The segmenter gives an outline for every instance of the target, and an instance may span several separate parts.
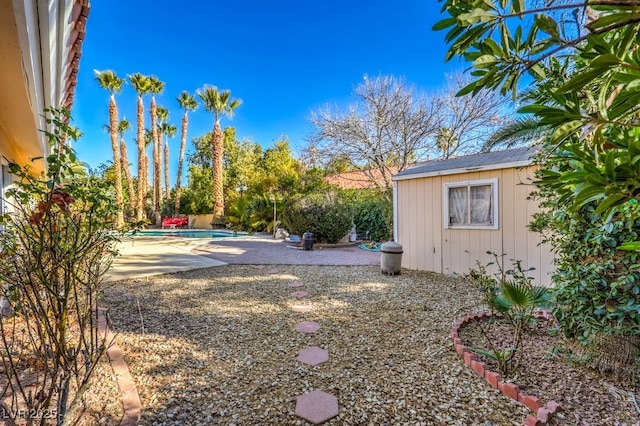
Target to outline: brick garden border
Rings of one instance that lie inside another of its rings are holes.
[[[105,342],[107,345],[106,354],[116,377],[119,389],[121,393],[124,412],[123,417],[118,425],[122,426],[136,426],[140,419],[142,410],[141,401],[132,376],[124,359],[123,352],[115,340],[115,337],[108,324],[105,309],[98,308],[98,333],[105,337]]]
[[[496,372],[489,370],[484,362],[479,361],[477,355],[468,348],[462,345],[459,335],[459,331],[463,326],[472,321],[491,317],[490,313],[469,315],[457,321],[453,325],[451,334],[454,346],[456,351],[468,366],[478,375],[483,378],[493,387],[498,389],[505,395],[517,402],[523,404],[535,413],[535,415],[529,415],[525,420],[525,426],[539,426],[546,425],[555,413],[564,411],[560,404],[554,401],[550,401],[545,404],[536,396],[524,394],[516,384],[503,381],[501,376]],[[553,319],[552,313],[546,311],[541,311],[536,313],[537,318],[549,321]]]

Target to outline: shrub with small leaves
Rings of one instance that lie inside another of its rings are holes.
[[[393,207],[388,197],[381,195],[378,191],[369,189],[348,189],[340,191],[340,197],[352,208],[354,213],[353,222],[359,235],[370,240],[381,242],[389,240],[392,235],[393,225],[392,221],[393,217]]]
[[[46,120],[53,130],[46,133],[53,151],[46,159],[48,170],[46,175],[34,176],[30,167],[9,163],[9,171],[16,177],[4,203],[10,208],[0,217],[0,242],[2,261],[0,265],[0,288],[5,310],[10,310],[14,314],[0,317],[1,353],[3,382],[2,397],[12,405],[4,413],[15,416],[25,412],[38,414],[27,419],[27,424],[50,424],[49,413],[56,413],[56,424],[74,424],[83,411],[83,397],[98,361],[105,351],[105,337],[97,332],[97,302],[103,276],[110,265],[118,236],[109,231],[117,209],[110,189],[104,183],[81,172],[74,152],[64,142],[73,133],[67,110],[47,110]]]
[[[640,204],[635,200],[630,200],[619,208],[619,212],[607,222],[596,211],[597,203],[591,203],[574,213],[560,210],[538,214],[534,227],[547,230],[556,250],[556,269],[553,279],[556,285],[553,291],[554,301],[553,312],[567,337],[576,338],[586,345],[599,345],[603,337],[612,335],[634,339],[637,345],[640,328],[640,279],[639,252],[620,250],[625,244],[637,241],[640,230]]]
[[[341,200],[339,196],[333,192],[309,194],[295,199],[288,203],[283,214],[283,225],[290,233],[301,235],[306,232],[314,233],[314,238],[316,242],[336,243],[348,233],[352,226],[353,220],[353,209]]]

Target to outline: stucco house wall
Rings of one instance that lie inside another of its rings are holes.
[[[6,166],[11,161],[23,165],[29,163],[31,158],[47,156],[50,152],[46,137],[41,130],[48,127],[42,115],[46,107],[71,107],[76,84],[81,50],[89,9],[89,0],[10,0],[0,2],[0,199],[0,211],[8,207],[3,194],[12,181]],[[43,160],[31,163],[34,174],[43,171],[46,165]]]
[[[511,269],[511,259],[521,260],[524,269],[536,268],[528,273],[538,285],[551,285],[550,275],[553,270],[553,256],[549,246],[541,243],[541,236],[530,230],[528,226],[534,213],[540,211],[537,202],[529,197],[534,188],[532,184],[535,169],[531,164],[532,150],[520,149],[496,153],[480,154],[420,164],[399,174],[394,177],[394,234],[404,250],[402,266],[409,269],[430,271],[447,274],[465,274],[479,262],[484,265],[495,260],[488,252],[503,254],[506,268]],[[494,197],[495,220],[484,226],[454,226],[445,217],[448,208],[447,188],[478,183],[491,184],[495,189]],[[496,266],[491,266],[489,272],[497,272]]]

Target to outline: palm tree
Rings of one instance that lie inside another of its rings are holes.
[[[146,127],[144,130],[144,153],[145,171],[148,177],[150,166],[148,151],[150,146],[153,147],[152,131]],[[148,181],[145,190],[145,205],[149,196],[148,185]],[[153,207],[153,189],[151,192],[151,207]]]
[[[116,196],[117,212],[115,225],[116,229],[120,229],[124,224],[123,207],[123,199],[122,176],[120,150],[118,142],[118,112],[114,94],[121,92],[124,79],[119,78],[114,71],[109,70],[105,71],[94,70],[96,74],[96,80],[101,87],[109,92],[110,98],[108,107],[109,117],[109,130],[114,160],[115,190]]]
[[[436,146],[442,153],[442,158],[447,159],[451,157],[458,147],[460,141],[456,134],[450,128],[446,127],[441,127],[438,131],[436,135]]]
[[[130,123],[125,119],[121,119],[118,125],[118,131],[120,138],[120,149],[122,168],[126,179],[129,196],[129,205],[130,211],[129,215],[132,217],[135,213],[136,205],[136,195],[134,189],[133,179],[129,167],[126,143],[124,139],[124,133],[130,130]]]
[[[128,76],[130,82],[136,91],[138,96],[137,101],[137,137],[136,139],[138,151],[138,186],[137,197],[136,220],[139,221],[143,220],[145,195],[148,182],[148,167],[146,163],[144,124],[144,106],[142,97],[150,92],[151,87],[149,78],[138,73]]]
[[[198,90],[197,93],[202,100],[206,111],[214,113],[214,126],[212,135],[213,177],[213,187],[214,209],[213,211],[214,221],[220,221],[224,215],[223,171],[223,164],[224,136],[220,126],[220,119],[223,114],[231,118],[235,109],[243,102],[239,99],[231,99],[231,92],[228,90],[218,91],[217,87],[205,85],[204,88]]]
[[[151,121],[151,127],[153,143],[153,198],[155,222],[156,225],[160,225],[161,221],[160,203],[161,201],[161,192],[160,188],[161,184],[160,155],[160,143],[157,126],[157,110],[155,98],[155,95],[160,94],[162,91],[165,83],[160,81],[156,76],[150,77],[151,83],[151,91],[152,95],[150,107]]]
[[[170,190],[169,167],[169,150],[168,139],[174,137],[177,132],[177,127],[166,123],[163,124],[162,132],[167,138],[167,142],[165,142],[164,149],[164,167],[165,189],[165,199],[169,200],[170,196]]]
[[[188,122],[188,112],[196,109],[198,105],[194,95],[189,94],[187,91],[183,91],[177,99],[180,106],[184,111],[181,130],[181,141],[178,162],[177,176],[175,196],[175,211],[176,217],[179,213],[181,192],[181,184],[182,170],[186,146],[186,142]]]
[[[162,151],[164,135],[164,129],[165,125],[169,118],[169,113],[168,109],[158,105],[156,109],[157,123],[157,127],[158,149],[157,155],[158,169],[158,182],[157,180],[158,190],[157,194],[158,196],[158,203],[161,207],[163,203],[162,178],[161,180],[162,172]],[[154,156],[154,163],[156,160]],[[154,174],[156,169],[154,168]],[[154,155],[156,154],[154,150]]]

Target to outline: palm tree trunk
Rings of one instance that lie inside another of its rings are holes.
[[[138,182],[136,220],[139,222],[143,220],[144,210],[144,203],[146,188],[145,184],[147,177],[145,171],[145,150],[144,127],[144,109],[142,97],[138,95],[137,108],[137,137],[138,159]]]
[[[187,112],[185,111],[182,121],[181,136],[181,142],[179,154],[177,174],[176,188],[175,195],[175,213],[178,217],[180,207],[181,185],[181,181],[183,164],[184,156],[186,145],[186,139],[187,133],[188,119]]]
[[[120,144],[121,161],[123,170],[125,175],[129,197],[129,210],[130,208],[129,217],[130,219],[134,217],[136,209],[137,202],[136,201],[136,193],[134,192],[134,188],[133,179],[130,171],[129,166],[126,143],[124,139],[121,139]]]
[[[144,183],[143,181],[144,189],[144,196],[143,200],[145,207],[145,211],[146,209],[147,199],[149,191],[149,158],[146,148],[143,154],[144,168]]]
[[[165,143],[164,148],[164,167],[165,189],[165,199],[169,201],[170,195],[170,191],[169,168],[169,147],[168,143]]]
[[[152,97],[150,110],[151,114],[151,125],[153,149],[153,203],[155,220],[155,224],[160,227],[161,221],[161,214],[160,210],[161,200],[161,192],[160,188],[161,184],[160,155],[160,146],[157,124],[157,111],[155,97]]]
[[[214,209],[213,213],[214,221],[220,221],[224,215],[224,204],[223,181],[223,160],[224,136],[222,130],[217,122],[214,127],[212,138],[213,140],[212,147],[213,169],[212,173],[213,183],[213,189]]]
[[[122,180],[121,163],[120,150],[118,142],[118,111],[114,96],[112,95],[108,106],[109,113],[110,135],[113,153],[114,161],[115,189],[117,211],[115,225],[118,230],[124,225],[123,206],[123,195]]]

